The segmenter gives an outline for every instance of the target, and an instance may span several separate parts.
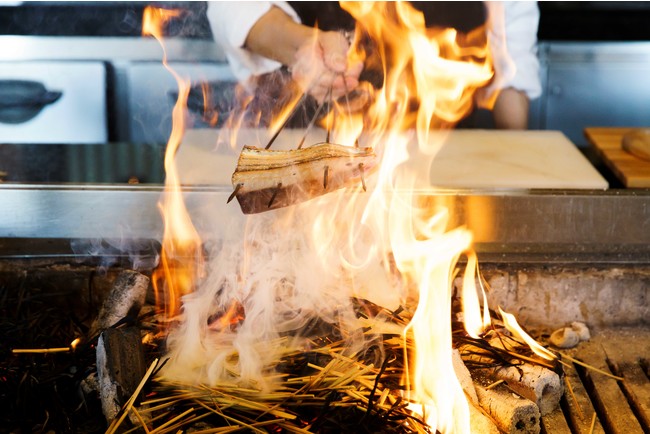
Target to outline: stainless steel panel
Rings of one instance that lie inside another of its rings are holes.
[[[82,238],[149,238],[158,239],[161,235],[161,221],[156,209],[156,204],[161,192],[160,189],[151,189],[135,187],[123,188],[105,188],[99,187],[79,188],[60,186],[28,186],[4,187],[0,188],[2,208],[0,212],[0,229],[4,238],[61,238],[65,239]]]
[[[39,114],[29,121],[18,124],[0,123],[0,141],[7,143],[106,143],[108,136],[106,98],[106,66],[100,62],[0,62],[0,79],[29,80],[42,83],[48,89],[62,92],[60,99],[50,105],[45,106]]]
[[[128,127],[121,129],[128,135],[119,138],[134,143],[165,144],[171,132],[171,117],[173,107],[178,90],[178,84],[170,72],[159,62],[133,62],[128,64],[120,65],[118,69],[124,84],[123,88],[129,90],[125,96],[127,101],[120,102],[118,106],[128,108],[129,119],[122,120],[128,122]],[[237,82],[227,64],[209,63],[171,63],[170,67],[184,79],[190,81],[194,86],[207,81],[221,82]],[[200,116],[187,118],[188,123],[187,128],[202,126]]]
[[[539,126],[546,129],[563,131],[578,146],[588,146],[583,132],[585,127],[594,126],[649,126],[650,119],[650,43],[638,43],[623,42],[619,43],[546,43],[540,53],[546,79],[542,101],[542,121]]]
[[[422,199],[447,206],[451,214],[451,227],[463,224],[473,231],[477,250],[484,260],[499,262],[527,261],[564,262],[650,263],[650,190],[610,190],[605,192],[549,191],[517,192],[439,192],[420,193]],[[0,185],[0,239],[22,238],[27,239],[146,239],[161,240],[162,222],[157,206],[161,193],[161,188],[128,187],[122,188],[109,187],[19,186]],[[221,240],[224,234],[220,232],[229,225],[245,220],[236,202],[226,205],[230,190],[214,188],[191,188],[185,194],[188,208],[203,239],[208,243]]]
[[[555,64],[560,63],[588,62],[603,63],[612,63],[625,62],[642,63],[650,61],[650,42],[636,42],[632,41],[616,42],[588,42],[546,42],[540,44],[540,54],[544,55],[548,61]]]

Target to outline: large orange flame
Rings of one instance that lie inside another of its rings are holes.
[[[336,126],[332,142],[351,146],[358,142],[375,149],[382,162],[366,193],[360,188],[325,195],[294,207],[247,218],[243,238],[222,246],[220,262],[211,273],[212,282],[184,299],[187,312],[184,324],[169,334],[170,361],[165,368],[169,376],[191,381],[251,381],[258,387],[264,387],[264,373],[280,357],[281,349],[269,347],[268,342],[304,323],[310,314],[334,321],[346,315],[344,304],[353,296],[418,303],[404,332],[404,339],[414,343],[415,350],[407,352],[406,397],[434,430],[446,433],[469,433],[468,404],[452,367],[451,302],[454,271],[459,257],[471,249],[472,235],[466,228],[448,228],[448,211],[414,193],[429,189],[429,167],[445,137],[428,133],[433,129],[449,129],[473,108],[475,91],[489,82],[493,74],[484,28],[463,35],[452,29],[427,29],[422,13],[403,2],[345,2],[341,4],[358,22],[351,56],[365,59],[382,79],[363,113],[349,113],[343,103],[325,121]],[[161,207],[166,224],[161,272],[168,289],[169,312],[176,313],[179,307],[170,303],[193,290],[199,270],[195,266],[201,256],[201,243],[184,207],[173,158],[183,130],[183,99],[187,97],[189,84],[178,77],[180,98],[174,110],[174,127],[166,155],[167,178],[165,199]],[[468,334],[478,337],[490,323],[484,294],[482,319],[476,284],[477,257],[469,252],[463,296]],[[524,338],[528,337],[504,312],[504,321],[512,332]],[[270,131],[274,132],[289,114],[296,97],[282,112]],[[348,332],[358,325],[351,315]],[[374,45],[363,45],[365,40],[374,40]],[[236,127],[238,119],[228,125]]]
[[[178,83],[179,95],[172,112],[172,130],[167,145],[164,161],[166,176],[164,194],[159,207],[163,218],[164,226],[163,242],[161,256],[161,265],[155,272],[152,280],[155,288],[158,306],[164,309],[167,318],[171,318],[179,312],[180,307],[179,303],[180,297],[192,291],[201,272],[203,259],[201,239],[195,229],[185,205],[175,161],[175,156],[185,131],[186,105],[191,83],[179,75],[168,65],[165,47],[162,41],[163,26],[171,19],[178,16],[179,11],[150,7],[145,8],[143,19],[143,34],[152,36],[160,42],[163,50],[163,65],[174,77]]]
[[[383,148],[383,158],[378,183],[366,211],[368,217],[387,214],[386,224],[390,241],[389,249],[402,276],[416,287],[417,308],[405,332],[405,339],[413,340],[415,348],[409,359],[410,370],[407,374],[408,398],[432,428],[445,433],[469,433],[469,412],[466,399],[453,370],[451,324],[452,274],[459,256],[471,246],[471,233],[462,228],[447,230],[447,211],[419,203],[411,191],[428,188],[428,168],[441,143],[428,134],[433,129],[449,128],[473,108],[473,92],[492,78],[492,70],[483,28],[464,36],[452,29],[436,30],[426,28],[423,14],[403,2],[342,3],[360,24],[358,30],[365,31],[376,44],[376,53],[366,53],[369,57],[379,53],[384,81],[365,120],[364,132],[370,132],[374,147]],[[478,311],[477,293],[467,290],[463,297],[467,305]],[[468,274],[475,271],[476,263],[469,263]]]

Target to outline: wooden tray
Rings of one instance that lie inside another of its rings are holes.
[[[635,156],[622,149],[622,139],[625,134],[637,128],[618,128],[596,127],[590,127],[585,129],[585,135],[605,163],[622,182],[628,188],[650,188],[650,162]]]

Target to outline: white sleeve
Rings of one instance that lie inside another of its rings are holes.
[[[266,1],[208,1],[207,17],[216,43],[222,47],[234,75],[239,81],[244,82],[253,75],[258,75],[272,71],[282,67],[280,63],[253,53],[243,47],[249,32],[255,23],[274,6],[279,7],[296,21],[300,22],[296,13],[286,2]]]
[[[540,67],[537,52],[537,33],[539,22],[539,9],[536,1],[507,1],[503,2],[487,1],[486,5],[488,13],[488,41],[495,68],[495,78],[486,90],[489,95],[496,90],[511,87],[524,92],[531,99],[541,96],[541,84],[539,74]]]

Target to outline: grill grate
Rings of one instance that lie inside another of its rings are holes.
[[[605,372],[624,378],[620,381],[578,364],[573,364],[573,369],[566,369],[566,391],[559,409],[542,419],[542,432],[548,434],[584,434],[593,433],[620,434],[650,434],[650,373],[649,369],[650,349],[650,330],[634,328],[636,329],[608,329],[600,331],[588,342],[583,343],[570,354],[575,359]]]

